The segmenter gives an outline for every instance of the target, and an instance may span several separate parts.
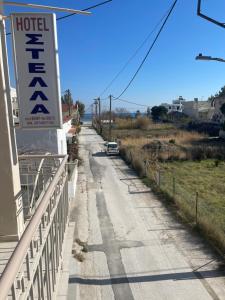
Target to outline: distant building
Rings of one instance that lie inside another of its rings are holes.
[[[182,113],[190,117],[190,118],[199,120],[199,119],[203,120],[207,120],[209,119],[209,115],[212,109],[211,104],[209,101],[199,101],[198,98],[194,98],[194,100],[193,101],[189,101],[185,100],[182,96],[179,96],[179,98],[172,101],[172,104],[164,103],[160,104],[168,109],[168,113],[172,113],[176,112],[178,113]]]
[[[19,111],[17,97],[17,93],[15,88],[11,87],[10,88],[10,93],[12,105],[13,117],[14,124],[17,125],[19,122]]]
[[[183,113],[190,117],[194,119],[201,120],[209,120],[209,114],[211,110],[211,103],[208,101],[199,101],[198,98],[194,98],[194,101],[186,101],[183,105]]]
[[[160,105],[165,107],[166,109],[167,107],[168,113],[175,112],[182,112],[182,106],[185,101],[185,99],[181,96],[179,96],[179,98],[172,101],[172,104],[164,103],[163,103]]]

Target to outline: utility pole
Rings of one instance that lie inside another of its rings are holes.
[[[97,102],[98,106],[98,114],[99,128],[99,132],[102,133],[102,129],[101,118],[101,100],[99,96],[98,98],[94,100]]]
[[[97,105],[98,107],[98,103],[97,99],[93,99],[95,100],[94,103],[95,106],[94,111],[94,126],[96,129],[97,125],[96,127],[97,123],[97,117],[98,113],[98,109]]]
[[[94,128],[94,104],[91,105],[92,117],[92,125]]]
[[[109,125],[109,141],[111,141],[111,136],[112,122],[112,95],[109,96],[110,101],[110,105],[109,118],[110,116]]]

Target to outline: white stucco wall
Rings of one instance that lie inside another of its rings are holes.
[[[54,154],[67,154],[66,134],[71,126],[71,121],[67,121],[69,122],[63,124],[63,129],[55,129],[25,130],[20,128],[16,128],[16,135],[18,151],[19,154],[29,152],[39,153],[42,152],[48,152]]]

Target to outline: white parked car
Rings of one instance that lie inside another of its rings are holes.
[[[119,153],[119,148],[117,143],[115,142],[109,142],[105,144],[105,151],[107,155],[114,155],[112,154],[118,155]]]

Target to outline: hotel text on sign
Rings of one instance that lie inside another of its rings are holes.
[[[58,49],[56,31],[56,19],[54,14],[18,13],[11,15],[13,38],[13,43],[15,62],[17,89],[17,94],[19,103],[20,123],[22,128],[60,128],[62,124],[61,102],[59,78],[58,53]]]

